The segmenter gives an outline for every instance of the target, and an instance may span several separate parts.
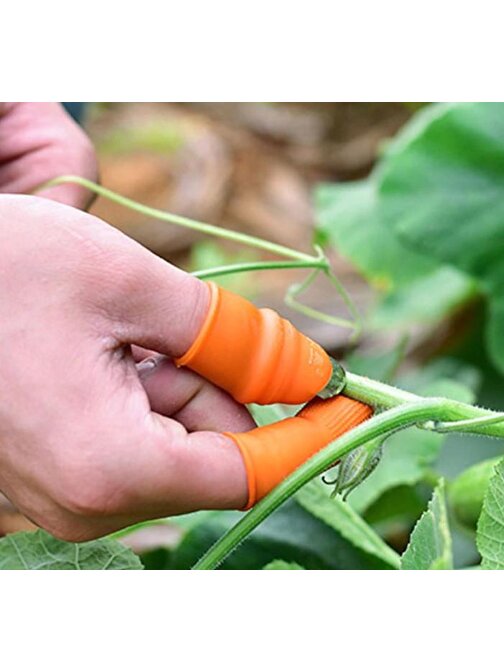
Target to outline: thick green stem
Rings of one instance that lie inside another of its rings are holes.
[[[500,414],[459,402],[442,398],[422,398],[386,384],[347,372],[347,382],[344,393],[348,396],[381,409],[387,409],[346,434],[315,455],[287,478],[261,501],[214,545],[195,565],[193,569],[212,569],[218,566],[237,545],[242,541],[268,516],[300,488],[316,476],[322,473],[338,460],[356,448],[374,439],[387,436],[412,425],[431,422],[433,430],[439,426],[444,432],[473,431],[491,436],[504,437],[504,423]]]
[[[388,409],[405,403],[418,401],[422,398],[417,395],[405,391],[390,385],[346,371],[346,377],[345,394],[350,397],[374,407],[382,409]]]
[[[376,438],[429,419],[450,420],[452,415],[446,412],[443,401],[426,399],[415,403],[407,404],[394,408],[374,417],[340,438],[318,453],[300,467],[273,490],[212,546],[204,556],[194,565],[193,569],[207,570],[216,568],[232,551],[240,543],[268,516],[299,489],[313,478],[328,469],[332,464],[357,447]]]
[[[442,405],[445,416],[439,424],[437,417],[427,419],[434,422],[428,429],[445,433],[452,432],[473,432],[495,437],[504,438],[504,416],[500,413],[449,399],[441,398],[437,400]],[[379,409],[389,409],[401,405],[413,404],[423,399],[419,396],[366,377],[347,372],[344,394],[350,397]]]

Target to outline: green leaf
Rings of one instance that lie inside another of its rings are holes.
[[[477,295],[477,286],[471,278],[451,267],[442,266],[429,273],[416,279],[410,283],[398,288],[384,297],[371,314],[368,327],[375,330],[404,328],[419,324],[435,324],[444,318],[454,313]]]
[[[504,181],[504,103],[458,103],[434,106],[419,113],[414,121],[392,144],[378,176],[378,198],[382,219],[405,245],[443,263],[448,263],[478,281],[480,289],[486,293],[490,304],[489,322],[487,326],[487,341],[493,362],[504,371],[504,340],[501,336],[504,325]]]
[[[317,221],[317,228],[338,250],[342,254],[351,260],[367,279],[376,286],[386,290],[399,286],[431,272],[439,266],[438,262],[405,247],[392,230],[383,224],[378,213],[375,184],[372,179],[359,182],[334,185],[320,185],[315,194]]]
[[[271,561],[281,558],[287,562],[294,562],[308,569],[389,569],[390,565],[356,547],[333,529],[312,515],[293,500],[289,500],[264,521],[221,565],[221,569],[261,569]],[[171,555],[171,569],[188,569],[244,514],[226,511],[217,512],[189,531]]]
[[[425,509],[426,503],[422,488],[415,486],[401,485],[395,488],[389,489],[372,504],[365,512],[365,520],[384,538],[388,533],[395,534],[400,530],[409,530]]]
[[[407,570],[428,570],[449,569],[453,568],[451,535],[449,529],[446,507],[444,481],[441,480],[435,490],[427,509],[417,523],[411,535],[408,546],[401,559],[402,569]]]
[[[494,469],[501,459],[500,457],[494,457],[483,461],[473,465],[458,475],[456,479],[451,482],[448,489],[449,500],[457,520],[468,527],[475,529],[477,523],[481,513],[485,496],[489,485],[490,480],[494,474]]]
[[[379,198],[385,220],[407,245],[422,250],[431,257],[451,263],[471,274],[488,275],[488,262],[492,261],[498,269],[502,265],[498,257],[504,248],[501,239],[504,210],[502,177],[504,169],[504,103],[459,103],[435,106],[420,113],[391,146],[379,175]]]
[[[296,494],[296,500],[303,508],[335,530],[355,546],[370,554],[375,556],[396,569],[400,567],[400,558],[374,531],[354,510],[351,506],[340,497],[331,498],[327,488],[319,481],[312,481]]]
[[[490,299],[489,314],[486,326],[486,343],[488,352],[490,357],[501,373],[504,371],[504,341],[502,337],[504,326],[504,301],[501,296],[504,288],[500,282],[490,290]]]
[[[32,570],[136,570],[143,568],[139,558],[130,550],[117,541],[105,538],[99,540],[76,544],[58,540],[42,530],[34,532],[21,532],[9,535],[0,540],[0,570],[11,570],[15,569]]]
[[[459,270],[443,264],[438,260],[404,243],[383,218],[377,193],[377,180],[372,176],[364,181],[333,185],[320,185],[315,195],[318,224],[317,233],[325,244],[330,243],[352,262],[372,284],[386,294],[369,315],[369,328],[376,329],[406,328],[416,324],[437,323],[470,301],[479,291],[473,280]]]
[[[484,499],[482,511],[477,526],[477,545],[482,558],[482,569],[504,569],[504,458],[495,467],[495,472],[491,479]]]
[[[304,570],[305,568],[294,562],[287,562],[283,560],[274,560],[266,565],[263,569],[266,570]]]

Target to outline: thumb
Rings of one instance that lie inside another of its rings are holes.
[[[100,301],[107,315],[114,323],[115,334],[121,342],[136,345],[175,358],[179,357],[191,346],[203,324],[210,304],[210,292],[206,284],[158,257],[124,235],[121,245],[115,247],[115,262],[110,265],[107,286],[101,293]]]
[[[120,297],[113,310],[119,310],[124,330],[123,341],[161,352],[173,358],[178,366],[186,366],[228,392],[239,402],[267,404],[277,402],[296,404],[307,401],[316,395],[329,381],[332,371],[330,359],[320,346],[294,328],[292,324],[270,309],[258,309],[248,301],[211,283],[204,283],[164,262],[140,248],[128,270],[136,269],[133,281],[119,282],[117,287]]]

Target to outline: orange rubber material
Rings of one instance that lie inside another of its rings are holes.
[[[291,473],[317,452],[348,431],[368,419],[373,413],[373,409],[364,404],[341,395],[325,400],[317,398],[300,411],[297,416],[243,433],[226,433],[238,446],[245,464],[248,483],[248,500],[245,510],[251,507],[266,495]]]
[[[277,402],[289,404],[303,403],[314,397],[329,381],[332,371],[331,363],[328,356],[320,346],[294,328],[292,324],[270,309],[259,309],[245,299],[221,288],[213,283],[207,283],[211,292],[211,303],[206,319],[195,341],[186,353],[175,361],[177,366],[186,366],[228,392],[239,402],[266,404]]]

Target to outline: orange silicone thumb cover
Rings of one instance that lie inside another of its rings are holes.
[[[371,407],[341,395],[327,400],[315,399],[299,412],[297,416],[243,433],[226,433],[237,445],[242,455],[246,468],[248,484],[248,501],[245,508],[249,508],[266,495],[292,472],[313,455],[334,440],[370,417],[373,412]]]
[[[332,366],[328,356],[320,346],[294,328],[292,324],[270,309],[259,309],[245,299],[221,288],[212,283],[207,283],[211,293],[211,304],[205,321],[195,341],[186,353],[174,361],[179,366],[186,366],[227,391],[239,402],[266,404],[277,402],[292,404],[302,403],[314,397],[330,381]]]

